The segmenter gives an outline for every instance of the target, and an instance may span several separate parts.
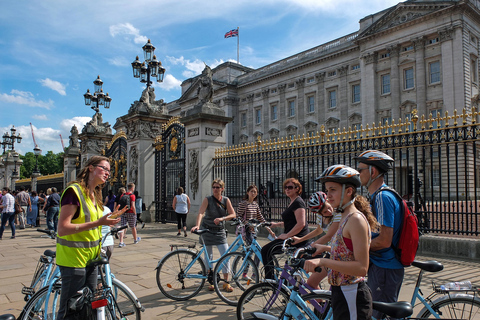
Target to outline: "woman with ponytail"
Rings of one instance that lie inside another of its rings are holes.
[[[102,189],[110,174],[110,164],[107,157],[93,156],[87,162],[85,166],[77,176],[76,180],[70,183],[63,193],[60,202],[60,210],[58,222],[58,233],[56,249],[56,262],[60,269],[62,280],[60,303],[57,320],[68,319],[65,315],[68,300],[78,291],[84,287],[88,287],[94,292],[97,282],[97,268],[87,267],[88,263],[98,257],[100,252],[101,229],[102,225],[112,226],[120,221],[119,216],[124,213],[126,208],[103,216]]]
[[[343,165],[335,165],[326,169],[317,180],[324,183],[327,193],[327,200],[337,212],[342,213],[339,227],[331,241],[331,246],[315,245],[318,251],[330,251],[332,257],[309,260],[305,261],[305,270],[311,272],[317,267],[328,268],[328,280],[331,286],[332,297],[333,318],[342,320],[349,319],[372,319],[372,300],[370,290],[365,281],[369,263],[369,250],[371,229],[378,229],[377,222],[370,209],[369,203],[364,197],[356,195],[356,189],[361,185],[358,171]]]

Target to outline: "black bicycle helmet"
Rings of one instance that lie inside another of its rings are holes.
[[[350,167],[343,165],[334,165],[327,168],[316,180],[322,183],[329,182],[336,182],[342,184],[351,184],[358,188],[361,184],[359,176],[360,175],[358,171]]]
[[[310,197],[308,201],[308,206],[312,212],[316,213],[321,212],[327,200],[327,197],[325,193],[320,191],[318,191],[313,194]]]
[[[361,153],[361,154],[354,158],[357,161],[368,165],[372,165],[378,168],[384,172],[386,172],[392,169],[394,159],[382,152],[377,150],[368,150]]]

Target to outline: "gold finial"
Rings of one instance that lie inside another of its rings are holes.
[[[458,116],[457,115],[457,111],[458,110],[454,109],[454,117],[453,115],[454,122],[454,126],[457,126],[458,122],[457,121]]]
[[[467,119],[466,108],[463,108],[463,115],[462,113],[463,120],[462,124],[465,125],[467,124]]]

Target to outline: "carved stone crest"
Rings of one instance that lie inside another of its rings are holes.
[[[195,196],[198,190],[199,183],[198,179],[199,171],[199,166],[198,159],[199,151],[197,150],[190,150],[189,160],[189,172],[190,188],[192,192],[193,201],[194,199],[195,201]]]

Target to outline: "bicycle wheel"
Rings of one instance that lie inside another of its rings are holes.
[[[43,285],[44,280],[46,276],[45,271],[47,267],[46,264],[41,264],[36,270],[33,276],[30,287],[24,287],[21,292],[25,295],[24,299],[27,303],[29,300],[33,295],[35,293],[41,289]]]
[[[245,290],[252,285],[258,282],[259,277],[258,272],[258,268],[250,257],[245,260],[245,254],[241,252],[232,252],[220,258],[216,264],[213,273],[214,277],[213,282],[217,295],[225,302],[230,305],[235,306],[237,305],[238,300]],[[224,276],[224,272],[228,272],[228,281],[225,281]]]
[[[263,282],[261,283],[255,284],[246,290],[241,296],[238,301],[236,312],[237,314],[237,319],[242,320],[248,319],[253,317],[253,312],[266,313],[277,318],[280,318],[284,311],[289,300],[290,293],[284,288],[281,288],[278,292],[278,284],[274,282]],[[271,306],[266,310],[267,303]],[[271,296],[277,295],[276,298]],[[272,301],[268,300],[272,299]]]
[[[52,292],[49,292],[49,286],[41,288],[38,292],[34,294],[24,308],[18,320],[36,320],[40,319],[47,320],[51,320],[56,319],[56,315],[58,311],[60,300],[60,284],[55,284],[52,288]]]
[[[417,317],[423,319],[432,319],[438,316],[442,319],[480,319],[480,299],[470,295],[463,294],[452,296],[445,296],[433,302],[432,308],[436,313],[436,315],[432,314],[428,309],[424,308],[422,310]]]
[[[191,251],[184,249],[180,249],[169,253],[160,261],[156,275],[157,284],[161,292],[168,298],[179,301],[187,300],[198,294],[204,285],[206,278],[206,268],[203,261],[199,256],[197,259],[197,254]],[[185,268],[192,263],[193,263],[187,273],[185,273]]]
[[[112,294],[117,303],[118,307],[121,311],[123,315],[129,319],[133,319],[140,320],[141,318],[141,311],[137,305],[137,299],[130,293],[130,289],[121,281],[113,277],[112,282]]]

